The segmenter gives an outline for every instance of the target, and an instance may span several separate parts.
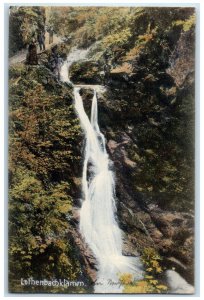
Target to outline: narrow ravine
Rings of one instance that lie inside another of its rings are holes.
[[[106,141],[104,135],[101,133],[98,120],[98,108],[97,91],[103,92],[106,87],[98,85],[74,85],[69,78],[69,68],[75,61],[86,59],[89,49],[81,50],[73,48],[67,57],[67,59],[62,66],[60,76],[62,82],[66,82],[73,85],[74,89],[74,107],[85,136],[85,143],[84,158],[82,180],[82,206],[80,210],[80,221],[79,228],[82,236],[96,258],[98,271],[94,289],[94,293],[120,293],[124,290],[119,279],[122,274],[127,273],[132,274],[135,281],[142,279],[144,274],[139,257],[124,256],[122,252],[123,244],[122,232],[119,227],[116,218],[117,210],[115,198],[115,175],[112,170],[113,163],[110,159],[106,149]],[[170,288],[172,293],[183,293],[181,292],[193,293],[194,288],[189,284],[174,270],[166,270],[166,279]],[[82,98],[80,94],[80,89],[93,89],[93,94],[90,120],[85,111]]]
[[[198,11],[195,6],[188,7],[88,6],[13,6],[8,8],[9,46],[8,76],[9,130],[8,171],[9,175],[8,194],[9,233],[8,266],[8,293],[93,294],[97,295],[188,294],[198,293],[195,248],[196,237],[195,232],[195,108],[196,104],[195,79],[196,26],[198,21]],[[25,284],[34,280],[36,284]],[[45,284],[37,284],[42,280]]]
[[[122,256],[122,233],[118,225],[116,220],[115,185],[115,177],[111,167],[113,163],[109,158],[106,148],[105,136],[101,133],[98,122],[98,111],[97,94],[94,88],[94,95],[92,100],[91,115],[90,120],[84,110],[83,101],[80,95],[81,86],[74,86],[74,104],[76,112],[80,120],[81,126],[85,135],[86,144],[85,148],[82,181],[83,200],[80,212],[80,231],[86,242],[96,257],[98,270],[97,279],[94,289],[95,293],[121,293],[123,288],[120,283],[119,276],[124,273],[129,273],[133,275],[136,281],[142,278],[141,264],[139,258]],[[69,74],[69,66],[80,57],[86,57],[87,51],[79,54],[79,50],[75,49],[68,57],[66,63],[62,66],[61,75],[62,81],[70,83]],[[83,84],[83,88],[87,87]]]

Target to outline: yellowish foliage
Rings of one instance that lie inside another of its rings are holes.
[[[162,290],[166,291],[168,289],[167,286],[163,285],[157,285],[156,288]]]
[[[141,51],[144,47],[144,45],[139,44],[141,45],[136,45],[136,46],[129,50],[129,52],[127,52],[124,59],[125,61],[127,60],[131,60],[135,58]]]
[[[145,43],[153,39],[153,34],[151,33],[147,33],[143,35],[139,35],[138,38],[138,40],[143,43]]]
[[[123,291],[125,293],[132,293],[141,294],[152,293],[154,292],[154,288],[152,286],[148,281],[142,280],[137,282],[133,285],[129,285],[125,286],[125,287]]]
[[[128,74],[132,73],[133,69],[132,65],[127,63],[123,63],[121,66],[117,66],[116,68],[112,70],[112,73],[119,73],[123,72]]]
[[[110,35],[104,37],[103,42],[104,46],[107,47],[118,45],[122,45],[126,43],[131,36],[131,33],[129,28],[122,30],[121,31],[114,34],[110,34]]]
[[[120,281],[121,283],[126,285],[132,283],[133,281],[133,275],[128,273],[125,273],[120,276]]]
[[[148,279],[153,279],[153,276],[149,275],[145,275],[145,278]]]
[[[146,273],[143,280],[135,281],[132,275],[127,273],[121,275],[120,277],[120,281],[121,283],[124,287],[123,292],[126,293],[144,294],[149,293],[154,293],[156,294],[165,293],[168,289],[166,285],[162,284],[157,277],[157,275],[163,272],[162,268],[160,265],[161,258],[154,248],[144,248],[143,251],[143,255],[142,253],[141,259],[144,265]]]
[[[187,31],[191,29],[193,25],[194,26],[196,22],[196,15],[194,14],[192,15],[186,20],[178,20],[173,22],[173,25],[180,26],[178,25],[182,25],[184,31]]]

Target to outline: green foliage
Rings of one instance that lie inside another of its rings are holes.
[[[131,16],[131,8],[121,8],[117,7],[113,8],[101,7],[70,7],[56,8],[52,9],[50,22],[52,23],[55,29],[59,34],[64,35],[72,36],[76,44],[83,47],[88,47],[92,43],[97,40],[101,40],[104,36],[113,34],[124,29],[124,27],[128,22]],[[60,26],[62,22],[65,26]]]
[[[185,20],[177,20],[173,22],[173,26],[176,25],[174,26],[179,26],[181,25],[184,31],[188,31],[189,30],[194,26],[195,26],[196,19],[196,15],[194,14],[192,15],[187,19]]]
[[[10,116],[10,142],[12,147],[11,158],[11,166],[10,173],[14,171],[12,165],[21,162],[37,173],[39,177],[42,177],[44,181],[57,178],[65,169],[69,170],[74,161],[79,158],[73,146],[76,138],[79,136],[79,126],[78,121],[74,116],[73,108],[70,99],[68,95],[56,95],[48,92],[42,84],[38,83],[36,79],[41,78],[41,69],[32,71],[32,80],[25,80],[23,77],[17,87],[11,78],[10,91],[10,105],[11,109]]]
[[[162,259],[160,255],[158,254],[154,248],[145,248],[143,251],[141,258],[142,261],[144,265],[147,272],[152,275],[160,274],[163,270],[161,266],[160,267],[160,262]]]
[[[22,65],[17,65],[10,68],[9,103],[10,108],[9,123],[9,279],[11,291],[31,291],[38,287],[20,287],[20,278],[27,278],[32,277],[38,279],[68,278],[74,281],[79,274],[80,267],[73,244],[69,240],[70,227],[67,216],[71,215],[73,186],[72,178],[76,164],[79,160],[79,152],[77,152],[76,141],[80,144],[80,131],[78,122],[73,111],[71,94],[68,88],[61,86],[56,89],[57,84],[50,73],[45,67],[27,68]],[[48,84],[43,84],[45,77]]]
[[[61,7],[56,7],[51,10],[51,15],[50,22],[58,34],[64,36],[69,36],[71,44],[79,47],[86,48],[92,45],[96,42],[97,54],[95,58],[98,61],[106,50],[110,50],[110,56],[112,64],[115,65],[123,60],[128,60],[133,58],[139,54],[143,49],[145,44],[153,40],[157,43],[149,43],[154,50],[156,54],[160,53],[165,62],[169,56],[172,45],[172,38],[168,39],[168,34],[174,36],[175,42],[178,37],[179,27],[175,28],[176,21],[185,23],[185,30],[189,29],[194,21],[193,13],[195,9],[183,8],[158,8],[154,7],[150,8],[138,7]],[[154,63],[157,64],[158,58]],[[164,37],[166,34],[166,41]],[[166,47],[166,50],[162,49]]]
[[[145,272],[144,279],[137,281],[134,280],[133,275],[129,274],[130,273],[125,273],[120,276],[120,281],[123,286],[124,286],[123,293],[134,293],[139,294],[148,293],[152,293],[156,294],[165,293],[168,291],[168,287],[165,284],[161,283],[159,279],[158,280],[158,275],[162,273],[163,269],[160,264],[161,258],[154,248],[144,248],[143,251],[141,258],[142,261],[145,269]]]
[[[181,58],[180,50],[177,49],[178,40],[183,43],[182,47],[188,47],[184,52],[185,54],[188,49],[190,60],[194,58],[193,46],[194,42],[193,37],[193,28],[195,20],[194,10],[178,9],[157,9],[153,8],[148,10],[149,20],[152,26],[148,26],[146,32],[138,35],[133,47],[126,54],[122,59],[124,62],[128,61],[133,64],[131,82],[137,82],[137,94],[136,98],[132,93],[128,103],[130,109],[123,114],[127,121],[132,122],[133,130],[131,135],[137,137],[137,148],[133,145],[127,146],[130,159],[137,163],[137,170],[132,171],[132,177],[136,192],[143,193],[148,203],[156,202],[163,208],[172,208],[180,211],[193,209],[194,203],[194,174],[193,176],[194,139],[193,135],[194,129],[194,91],[193,80],[186,91],[184,97],[180,94],[179,89],[174,80],[166,71],[169,68],[175,69],[169,65],[169,61],[172,51],[176,51],[180,62]],[[190,31],[181,35],[182,30],[182,26],[171,25],[180,20],[186,25],[185,30]],[[193,69],[193,62],[187,62],[184,56],[182,64],[186,64],[186,71]],[[184,45],[184,39],[181,41],[182,36],[191,41]],[[180,74],[175,74],[178,79]],[[134,84],[130,85],[133,89]],[[151,12],[153,20],[150,17]]]
[[[111,34],[107,36],[103,39],[103,42],[106,47],[118,46],[122,46],[126,43],[127,43],[129,39],[131,36],[131,32],[129,28],[127,28],[117,33]]]
[[[51,187],[47,192],[43,187],[41,181],[37,179],[34,173],[21,167],[16,170],[15,184],[11,187],[9,195],[9,212],[10,216],[9,220],[10,238],[10,270],[13,275],[17,270],[23,275],[37,275],[35,269],[43,274],[46,278],[54,276],[56,271],[53,268],[55,264],[59,274],[64,267],[69,272],[66,276],[74,277],[74,273],[70,272],[70,263],[68,259],[62,263],[61,259],[65,253],[68,255],[68,247],[66,239],[66,235],[68,228],[68,224],[66,220],[66,214],[71,210],[71,198],[68,194],[69,190],[69,185],[63,182]],[[44,252],[49,258],[53,256],[52,263],[47,265],[47,260],[43,261]],[[36,266],[36,261],[42,259],[42,264]],[[58,258],[57,253],[61,255]]]
[[[125,285],[123,292],[123,293],[140,294],[156,294],[165,293],[167,292],[167,288],[165,285],[161,284],[159,284],[157,280],[153,279],[154,278],[150,276],[148,277],[146,276],[144,280],[141,280],[137,282],[133,282],[127,285]]]
[[[86,48],[96,41],[95,52],[95,61],[100,59],[99,66],[93,61],[73,65],[77,78],[86,77],[88,83],[94,78],[99,78],[103,61],[104,51],[109,50],[109,62],[127,75],[128,92],[117,85],[117,80],[113,79],[116,85],[115,94],[110,93],[105,109],[101,109],[101,123],[105,131],[110,126],[116,142],[120,132],[126,132],[128,126],[128,135],[137,144],[124,143],[129,158],[137,163],[137,167],[130,172],[130,179],[133,183],[133,188],[137,193],[148,194],[148,201],[163,201],[163,206],[178,208],[182,210],[192,208],[193,179],[193,155],[192,136],[188,133],[193,131],[193,116],[194,112],[193,101],[194,94],[184,89],[184,94],[177,88],[173,79],[166,71],[169,66],[169,58],[174,51],[181,32],[192,30],[195,22],[194,10],[189,8],[153,8],[73,7],[52,7],[51,12],[50,25],[54,27],[55,32],[71,38],[71,43]],[[79,124],[72,107],[72,97],[69,89],[59,84],[46,68],[39,66],[32,68],[19,64],[10,68],[9,98],[10,104],[9,139],[9,182],[10,186],[9,197],[9,224],[10,240],[9,249],[11,290],[20,291],[19,282],[15,282],[18,273],[18,278],[32,276],[38,278],[68,277],[74,279],[79,276],[80,267],[76,252],[69,239],[70,225],[67,219],[71,215],[72,197],[74,190],[73,177],[78,175],[81,141]],[[124,293],[165,293],[167,289],[160,281],[159,276],[162,275],[161,258],[153,249],[148,248],[143,251],[142,258],[146,274],[143,280],[135,282],[130,274],[121,274],[121,281],[124,285]],[[39,27],[44,25],[44,12],[32,7],[22,7],[18,9],[12,8],[10,20],[10,48],[12,53],[24,46]],[[60,48],[59,53],[65,55],[67,50]],[[53,288],[52,293],[59,291]]]
[[[37,37],[37,31],[44,29],[45,21],[45,10],[43,7],[33,6],[35,7],[30,6],[26,6],[22,7],[13,6],[10,7],[9,26],[9,52],[10,56],[14,54],[19,50],[23,48],[30,42],[32,37]]]

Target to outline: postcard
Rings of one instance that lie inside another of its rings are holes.
[[[194,233],[195,179],[195,41],[196,9],[192,7],[95,6],[18,6],[9,7],[9,187],[8,212],[9,216],[8,257],[8,283],[9,293],[34,294],[40,293],[57,294],[194,294]]]

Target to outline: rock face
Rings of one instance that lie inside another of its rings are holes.
[[[119,224],[124,233],[124,255],[137,255],[146,247],[155,247],[164,258],[163,263],[167,268],[174,267],[189,283],[193,283],[194,262],[193,258],[194,238],[194,135],[194,29],[190,28],[185,31],[174,27],[170,33],[174,32],[176,37],[173,41],[163,37],[157,38],[153,33],[151,38],[134,57],[128,60],[127,55],[119,57],[117,66],[112,67],[108,84],[104,93],[98,93],[99,109],[99,122],[107,141],[107,148],[111,159],[114,163],[116,179],[116,190]],[[81,73],[79,63],[72,79],[79,83],[101,83],[100,71],[103,67],[91,68],[85,72],[90,72],[87,80],[77,73],[83,74],[84,68]],[[83,90],[82,95],[87,113],[90,109],[92,92]]]
[[[81,82],[82,80],[86,85],[86,83],[91,84],[98,84],[102,83],[102,78],[100,66],[97,62],[93,61],[80,61],[72,64],[69,71],[70,75],[70,80],[76,83],[76,84]]]
[[[72,222],[73,226],[71,232],[70,230],[71,239],[73,244],[76,245],[76,249],[79,256],[79,260],[81,265],[82,271],[82,278],[84,282],[91,284],[95,282],[96,280],[96,275],[97,267],[96,260],[93,254],[84,240],[79,231],[79,212],[77,208],[73,208],[73,215]]]

